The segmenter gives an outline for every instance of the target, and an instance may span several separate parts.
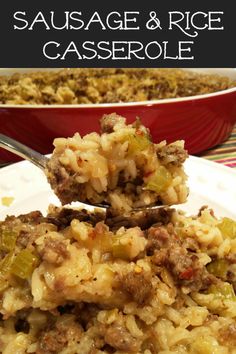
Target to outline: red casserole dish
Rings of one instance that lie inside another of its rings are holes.
[[[99,120],[103,114],[115,112],[125,117],[130,121],[134,120],[137,116],[141,118],[144,125],[149,127],[155,142],[163,140],[170,142],[181,139],[185,140],[187,148],[190,154],[197,154],[222,142],[228,137],[236,121],[236,87],[227,90],[196,96],[130,103],[95,104],[73,105],[0,105],[0,132],[18,140],[44,154],[51,152],[53,148],[52,143],[54,138],[62,136],[67,137],[73,135],[77,130],[82,135],[92,131],[99,131]],[[216,73],[236,79],[236,69],[193,69],[194,71],[208,73]],[[17,157],[5,151],[0,148],[0,163],[16,161]],[[21,71],[21,69],[7,70],[0,75]]]

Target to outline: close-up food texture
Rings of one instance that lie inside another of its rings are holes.
[[[103,116],[100,122],[101,128],[101,136],[97,133],[91,133],[81,137],[78,132],[71,138],[58,138],[54,140],[55,148],[46,169],[46,174],[53,190],[64,205],[73,201],[81,201],[93,204],[109,204],[115,209],[123,210],[161,204],[173,205],[185,202],[188,194],[188,188],[186,184],[187,177],[183,169],[183,164],[188,155],[184,148],[184,141],[178,141],[168,145],[165,141],[158,144],[152,142],[149,130],[142,125],[138,118],[133,124],[126,125],[126,119],[115,114]]]
[[[90,214],[84,210],[60,209],[51,207],[47,216],[43,217],[41,213],[35,212],[17,217],[12,216],[0,223],[1,237],[1,306],[0,346],[2,354],[13,353],[17,349],[17,353],[35,353],[39,354],[60,353],[146,353],[235,353],[236,333],[235,281],[236,223],[229,218],[217,219],[212,210],[203,207],[197,216],[189,217],[172,209],[156,210],[121,216],[111,212]]]
[[[7,104],[21,105],[28,104],[32,105],[41,104],[46,105],[59,104],[91,104],[104,103],[133,102],[200,95],[225,90],[229,88],[236,87],[236,81],[230,79],[226,77],[214,74],[202,74],[178,69],[121,69],[65,69],[58,71],[45,71],[22,73],[16,73],[10,76],[0,76],[0,104]]]
[[[164,354],[236,354],[236,221],[228,217],[218,217],[210,207],[203,206],[195,216],[177,209],[176,204],[186,203],[189,191],[184,163],[188,155],[183,141],[153,143],[150,132],[138,118],[131,124],[126,124],[126,119],[114,113],[100,118],[101,133],[92,132],[82,137],[77,133],[71,138],[58,138],[54,140],[55,149],[47,161],[45,172],[52,189],[64,205],[76,201],[105,206],[92,211],[74,206],[59,206],[49,205],[47,214],[36,211],[16,216],[10,215],[0,222],[0,354]]]

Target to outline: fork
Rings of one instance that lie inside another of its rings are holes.
[[[24,159],[29,161],[44,171],[49,160],[50,159],[34,150],[19,142],[3,134],[0,134],[0,147],[13,153],[23,158]]]
[[[24,159],[29,161],[38,167],[45,172],[45,169],[49,160],[49,158],[36,151],[25,145],[5,135],[0,133],[0,148],[2,148],[11,152],[12,153],[21,157]],[[155,205],[153,206],[140,207],[138,208],[132,209],[132,211],[141,211],[157,209],[162,209],[169,208],[169,206],[167,205]],[[87,202],[83,202],[83,204],[85,204],[96,207],[104,208],[106,209],[110,207],[109,205],[105,204],[92,204]]]

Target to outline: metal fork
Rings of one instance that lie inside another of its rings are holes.
[[[36,151],[21,143],[3,134],[0,134],[0,148],[2,148],[9,151],[14,154],[18,155],[24,159],[29,161],[44,171],[49,160],[49,158]],[[133,209],[133,211],[151,210],[156,209],[167,208],[170,206],[164,205],[157,205],[153,206],[149,206],[137,208]],[[83,200],[83,203],[92,206],[97,207],[108,209],[110,206],[106,204],[91,204],[87,202],[85,203]]]
[[[31,162],[38,167],[43,170],[45,169],[46,165],[49,160],[48,158],[36,151],[17,141],[3,134],[0,134],[0,147],[13,153]]]

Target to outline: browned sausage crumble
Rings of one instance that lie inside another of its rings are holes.
[[[76,210],[51,206],[48,215],[44,217],[39,211],[16,217],[10,216],[0,223],[0,244],[1,248],[0,271],[0,353],[6,354],[13,353],[19,348],[19,353],[51,354],[156,354],[160,353],[189,354],[221,353],[234,354],[236,342],[235,301],[235,234],[226,235],[230,227],[235,227],[234,221],[227,218],[217,219],[209,208],[203,207],[197,216],[189,217],[180,212],[169,208],[126,213],[122,216],[113,210],[107,210],[106,214],[101,212],[90,213],[85,210]]]
[[[0,77],[0,103],[5,104],[41,104],[45,105],[60,104],[82,104],[132,102],[199,95],[223,90],[236,86],[235,82],[226,77],[209,74],[200,74],[179,69],[120,69],[66,69],[58,71],[49,71],[31,72],[23,74],[17,73],[9,77],[5,76]]]

